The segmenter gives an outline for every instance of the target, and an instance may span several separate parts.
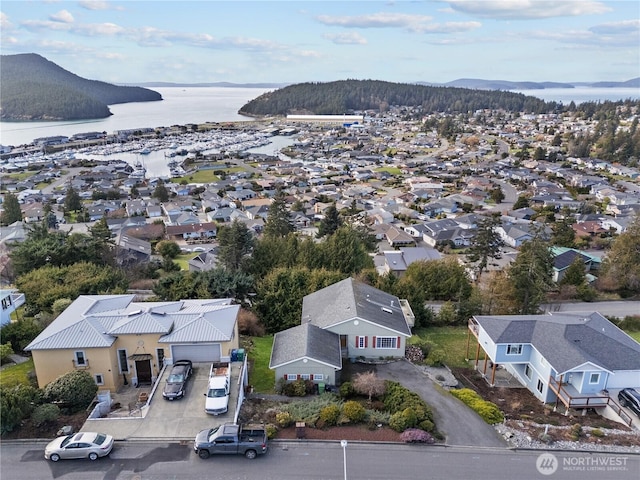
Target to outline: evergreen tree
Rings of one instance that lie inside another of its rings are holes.
[[[548,242],[543,239],[542,230],[535,232],[533,238],[522,245],[519,253],[515,260],[508,270],[508,276],[514,286],[514,293],[517,304],[517,314],[536,314],[546,294],[553,286],[552,274],[553,270],[553,259],[549,247]]]
[[[159,202],[164,203],[168,202],[169,198],[169,192],[164,184],[160,181],[154,190],[152,197],[157,199]]]
[[[253,248],[254,240],[253,234],[245,224],[236,219],[228,226],[221,227],[217,234],[217,238],[219,243],[218,260],[224,267],[233,272],[241,269],[243,262],[247,259]]]
[[[22,213],[19,202],[17,197],[11,193],[7,193],[4,197],[3,207],[3,211],[0,217],[0,224],[4,226],[9,225],[22,220]]]
[[[317,235],[318,238],[321,238],[327,235],[331,235],[343,224],[339,216],[335,203],[333,203],[324,211],[324,217],[321,221],[319,227]]]
[[[514,204],[513,209],[516,210],[522,208],[530,207],[529,206],[529,200],[526,196],[520,195]]]
[[[268,237],[284,237],[295,230],[286,204],[284,192],[279,189],[275,195],[274,199],[269,208],[268,216],[264,228],[264,235]]]
[[[82,202],[78,193],[72,186],[69,186],[66,192],[64,203],[64,207],[66,212],[76,212],[82,210]]]
[[[572,227],[575,219],[569,215],[568,212],[565,212],[564,218],[560,220],[556,220],[552,226],[552,232],[551,243],[554,245],[570,248],[575,247],[575,232]]]
[[[504,200],[505,196],[500,186],[498,186],[491,190],[490,189],[489,195],[492,200],[496,203],[499,204]]]
[[[614,241],[609,252],[605,258],[602,267],[602,273],[599,280],[607,290],[619,291],[625,297],[640,293],[640,215],[638,215],[628,227],[626,231],[618,236]]]
[[[583,259],[578,255],[567,269],[563,277],[559,283],[562,285],[569,285],[580,286],[585,284],[586,280],[585,265]]]
[[[488,216],[481,219],[478,223],[478,228],[475,236],[468,250],[467,257],[468,261],[475,264],[476,279],[479,281],[483,271],[487,269],[489,259],[502,259],[501,250],[505,245],[496,229],[500,224],[500,218],[497,216]]]

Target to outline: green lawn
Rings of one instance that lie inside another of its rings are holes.
[[[181,254],[174,258],[174,262],[178,264],[183,271],[188,271],[189,269],[188,265],[188,261],[192,259],[200,253],[195,252],[197,253],[193,253]]]
[[[451,367],[467,367],[470,365],[464,360],[467,356],[467,327],[458,326],[460,327],[438,327],[420,328],[415,330],[413,335],[409,340],[409,344],[419,343],[421,341],[426,341],[432,344],[432,350],[438,350],[442,351],[445,364]],[[469,358],[475,358],[475,354],[477,343],[474,336],[472,336],[469,343]]]
[[[274,393],[275,379],[275,374],[273,370],[269,369],[269,364],[273,341],[273,335],[266,335],[262,337],[250,337],[249,341],[245,343],[246,352],[252,365],[249,374],[249,384],[253,386],[255,392],[266,393]]]
[[[183,179],[190,183],[214,183],[220,180],[218,176],[214,174],[214,169],[200,169],[183,177],[172,179],[176,183],[180,183]]]
[[[640,331],[626,331],[626,333],[639,343],[640,341]]]
[[[29,385],[30,384],[28,376],[29,372],[33,371],[34,369],[33,359],[29,359],[27,362],[7,367],[0,371],[0,385],[5,386],[11,386],[21,384]]]
[[[376,168],[376,172],[386,172],[392,175],[400,175],[403,173],[402,172],[399,168],[395,167],[388,166],[384,167]]]

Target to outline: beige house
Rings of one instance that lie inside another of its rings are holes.
[[[115,391],[122,385],[130,382],[134,385],[151,384],[155,382],[165,363],[170,364],[175,360],[188,359],[195,363],[204,362],[229,361],[231,350],[238,348],[239,342],[237,319],[240,306],[232,304],[230,299],[186,300],[167,302],[134,302],[134,295],[90,295],[79,297],[27,346],[26,350],[32,353],[39,386],[43,387],[60,376],[75,369],[87,370],[101,388]]]

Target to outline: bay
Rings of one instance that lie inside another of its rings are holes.
[[[103,119],[76,121],[42,122],[0,122],[0,144],[15,146],[32,143],[35,138],[55,136],[71,136],[75,134],[95,131],[111,133],[120,130],[177,125],[183,125],[191,123],[252,121],[251,117],[242,116],[236,112],[249,101],[272,89],[262,88],[216,87],[164,87],[151,89],[161,93],[163,101],[119,104],[110,106],[113,116]]]
[[[535,97],[547,101],[561,102],[563,105],[567,105],[573,101],[576,105],[585,102],[593,102],[616,101],[629,99],[636,100],[640,100],[640,89],[636,88],[610,88],[588,87],[580,86],[573,88],[554,88],[540,89],[518,90],[512,90],[513,92]]]

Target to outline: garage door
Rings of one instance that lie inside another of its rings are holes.
[[[212,362],[219,362],[221,355],[221,348],[220,344],[205,344],[190,345],[184,344],[186,345],[172,345],[172,355],[173,361],[184,359],[190,360],[195,363]]]

